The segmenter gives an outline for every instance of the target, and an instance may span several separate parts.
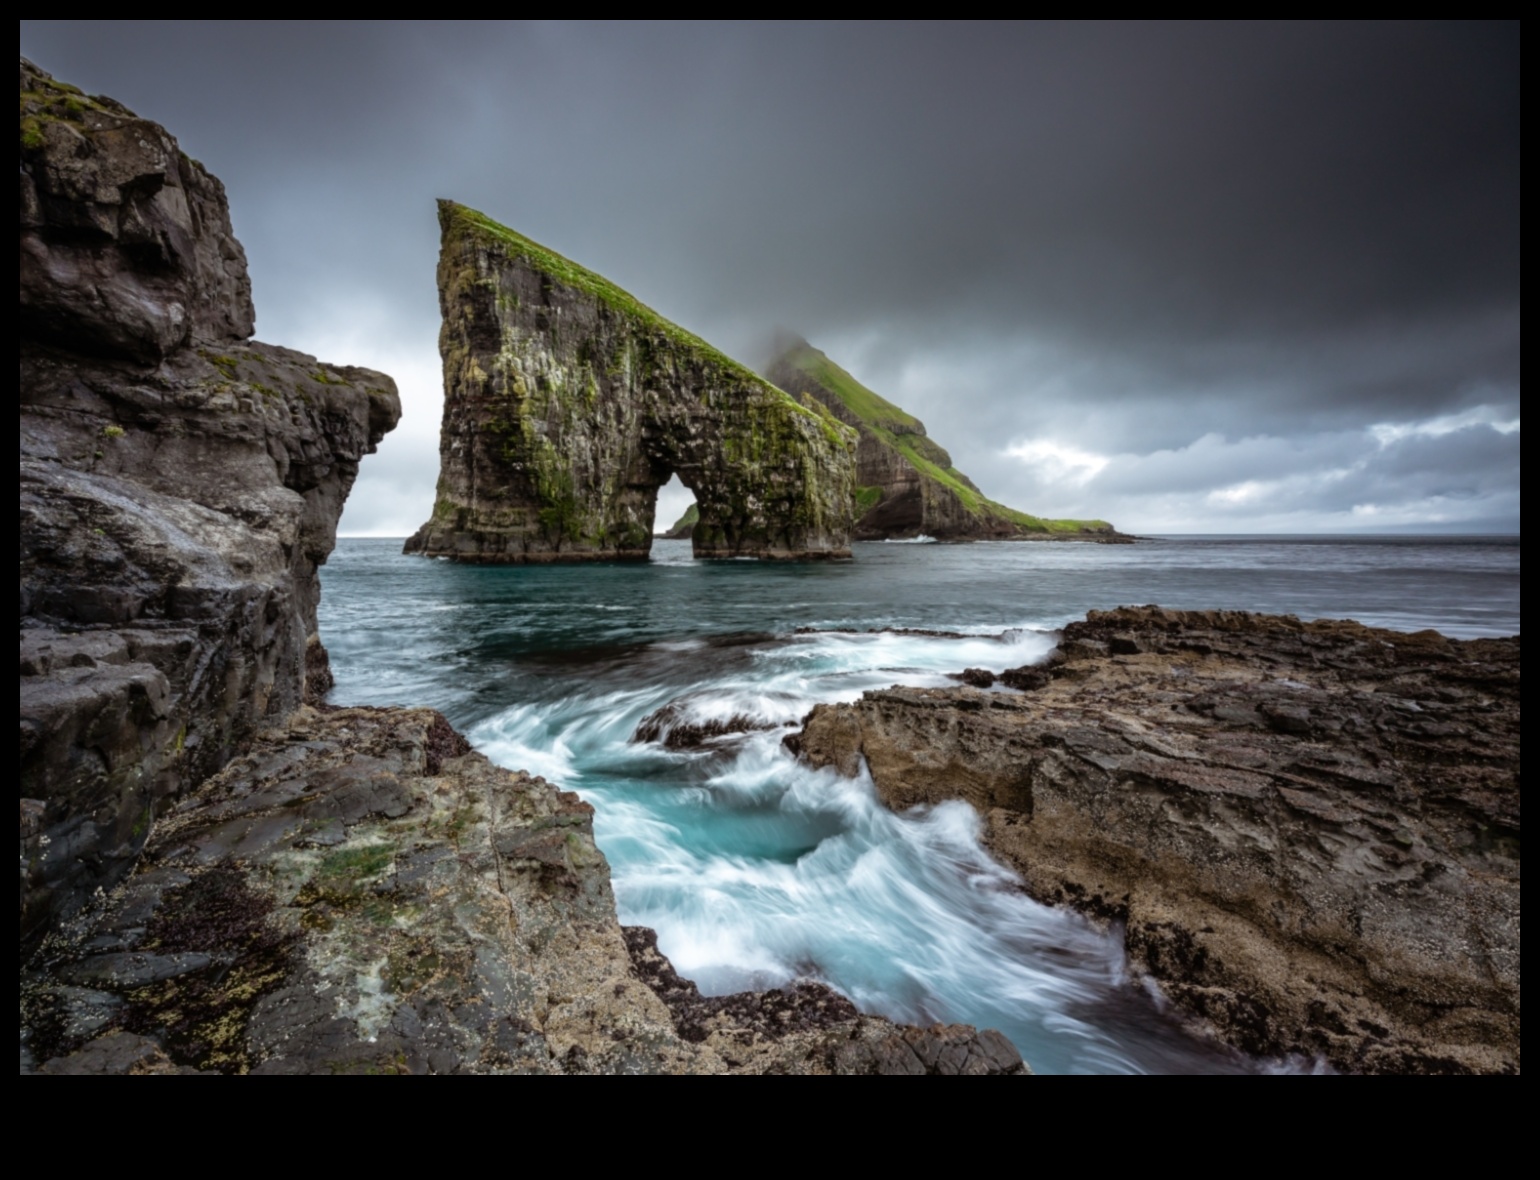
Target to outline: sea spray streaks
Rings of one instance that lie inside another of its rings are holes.
[[[899,817],[881,807],[866,776],[851,781],[797,764],[780,743],[784,729],[819,701],[856,699],[866,689],[890,684],[939,685],[959,661],[1000,670],[1047,656],[1053,636],[1020,629],[1002,637],[929,638],[889,633],[826,632],[763,640],[710,667],[681,666],[699,648],[667,643],[669,675],[642,689],[574,695],[544,705],[517,705],[477,726],[472,740],[497,762],[532,769],[581,792],[597,808],[596,833],[610,860],[623,922],[653,926],[676,967],[710,994],[771,987],[809,976],[833,984],[865,1009],[911,1022],[966,1021],[1003,1029],[1042,1069],[1093,1072],[1241,1068],[1246,1064],[1167,1029],[1153,1039],[1134,1026],[1111,1033],[1098,1026],[1097,1009],[1142,1006],[1145,1024],[1161,1025],[1154,1006],[1127,985],[1118,935],[1032,901],[979,847],[979,819],[965,804],[949,804]],[[779,728],[724,735],[685,755],[633,739],[638,721],[665,706],[698,724],[737,716]]]
[[[658,542],[650,564],[501,570],[407,560],[390,541],[344,541],[326,569],[321,622],[338,679],[336,702],[385,704],[408,700],[440,708],[497,762],[543,775],[596,805],[599,845],[611,861],[623,920],[654,925],[679,968],[712,991],[809,975],[830,981],[866,1008],[910,1019],[959,1019],[1003,1029],[1040,1071],[1221,1071],[1299,1067],[1243,1061],[1188,1036],[1125,971],[1118,934],[1035,904],[978,847],[975,816],[956,804],[899,817],[879,808],[865,779],[845,780],[798,765],[780,741],[816,702],[851,701],[868,689],[946,684],[965,667],[999,672],[1044,658],[1060,625],[1091,610],[1132,602],[1343,616],[1411,631],[1428,625],[1455,636],[1518,631],[1519,544],[1511,542],[1248,540],[1102,545],[859,546],[857,562],[817,567],[695,562],[686,543]],[[684,751],[634,740],[641,719],[672,705],[686,723],[745,716],[775,728],[715,735]]]

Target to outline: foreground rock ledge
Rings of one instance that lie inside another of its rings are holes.
[[[1221,612],[1173,612],[1151,607],[1096,613],[1067,629],[1052,665],[1011,678],[1025,693],[991,693],[968,688],[871,692],[855,704],[818,707],[791,743],[812,763],[858,774],[864,759],[882,799],[896,809],[963,798],[983,814],[989,848],[1021,873],[1031,894],[1125,924],[1129,955],[1180,1005],[1234,1044],[1255,1054],[1318,1054],[1342,1069],[1371,1072],[1519,1072],[1520,1064],[1519,639],[1457,642],[1429,632],[1410,635],[1333,622]]]
[[[767,993],[705,998],[658,953],[653,932],[617,923],[607,863],[593,843],[591,807],[542,780],[492,767],[433,710],[302,709],[284,728],[271,732],[155,826],[139,868],[125,883],[50,938],[22,978],[22,1071],[50,1073],[768,1073],[1022,1074],[1029,1071],[1004,1036],[963,1026],[908,1028],[864,1015],[828,987],[807,983]]]

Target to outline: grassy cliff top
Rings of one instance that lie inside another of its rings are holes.
[[[951,490],[971,513],[1002,518],[1030,532],[1072,534],[1090,530],[1106,530],[1112,527],[1103,521],[1054,520],[1037,517],[989,500],[972,487],[954,466],[943,466],[924,452],[929,450],[943,453],[927,443],[924,429],[918,419],[868,388],[804,340],[788,348],[777,359],[775,368],[785,364],[834,394],[866,426],[884,442],[896,449],[915,469]]]
[[[605,305],[646,327],[660,332],[672,342],[727,369],[735,376],[751,384],[774,392],[800,412],[804,408],[759,375],[658,313],[613,282],[473,209],[449,200],[439,200],[440,220],[446,236],[456,231],[472,234],[494,243],[506,253],[523,260],[552,279],[596,298]]]
[[[853,446],[855,436],[848,428],[833,420],[821,406],[810,409],[751,369],[721,352],[703,339],[672,322],[605,277],[524,236],[480,212],[448,199],[438,201],[441,226],[446,238],[456,233],[468,234],[494,244],[505,253],[522,260],[559,283],[586,293],[645,329],[662,334],[667,340],[699,359],[712,363],[746,385],[758,388],[795,413],[813,420],[833,446],[847,449]]]
[[[820,351],[804,341],[781,355],[778,360],[806,376],[834,394],[863,422],[876,429],[889,433],[894,426],[920,428],[919,420],[863,385]]]

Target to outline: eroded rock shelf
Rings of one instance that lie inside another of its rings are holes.
[[[1377,1072],[1518,1072],[1520,1065],[1520,640],[1451,641],[1431,632],[1408,635],[1342,622],[1144,608],[1097,613],[1067,628],[1053,662],[1006,677],[1021,693],[968,688],[869,692],[858,703],[819,706],[791,742],[809,760],[853,775],[866,765],[882,799],[897,810],[959,797],[982,813],[989,849],[1020,873],[1033,896],[1125,925],[1129,955],[1192,1018],[1250,1053],[1319,1055],[1343,1070]]]

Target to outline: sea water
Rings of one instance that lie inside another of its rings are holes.
[[[333,658],[336,703],[428,705],[442,710],[495,763],[540,774],[594,804],[596,838],[610,861],[621,921],[657,928],[661,949],[709,994],[764,988],[803,978],[828,982],[865,1010],[910,1022],[959,1021],[1003,1030],[1038,1072],[1242,1072],[1310,1068],[1310,1063],[1251,1061],[1191,1035],[1165,1010],[1158,992],[1127,973],[1117,932],[1030,900],[1013,874],[982,851],[979,818],[962,802],[896,815],[878,804],[871,782],[799,766],[780,742],[815,703],[854,700],[870,688],[953,684],[946,674],[977,666],[998,672],[1046,658],[1061,626],[1092,609],[1142,603],[1352,618],[1377,626],[1466,637],[1519,633],[1518,539],[1166,538],[1123,547],[1087,544],[857,545],[853,562],[792,564],[693,560],[688,542],[656,541],[651,563],[510,567],[465,566],[400,555],[400,540],[343,540],[323,574],[321,629]],[[633,740],[639,721],[663,706],[693,722],[747,718],[768,728],[680,752]]]

